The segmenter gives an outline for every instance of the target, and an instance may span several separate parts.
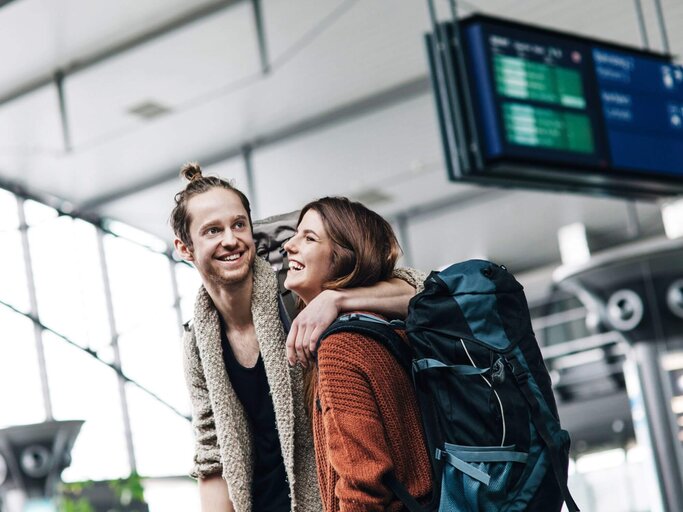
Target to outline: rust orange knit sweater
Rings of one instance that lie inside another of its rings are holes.
[[[383,476],[392,469],[396,476],[419,501],[424,502],[429,498],[432,487],[431,469],[415,396],[408,376],[389,352],[377,342],[357,333],[336,333],[325,339],[318,352],[318,376],[314,385],[313,428],[317,467],[324,512],[403,510],[402,505],[382,482]]]

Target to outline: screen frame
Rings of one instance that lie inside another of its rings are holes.
[[[476,24],[517,30],[547,38],[559,39],[585,46],[592,53],[594,49],[613,50],[635,56],[653,59],[667,65],[674,65],[671,55],[609,42],[481,14],[476,14],[459,21],[457,30],[453,23],[445,23],[441,27],[449,39],[455,40],[455,33],[459,35],[457,45],[451,45],[450,50],[439,55],[437,48],[439,41],[435,34],[426,35],[431,74],[434,79],[437,65],[452,66],[456,70],[459,63],[467,73],[456,73],[449,84],[456,93],[441,90],[435,79],[433,83],[450,180],[465,181],[501,186],[587,193],[607,196],[652,199],[683,194],[683,178],[657,171],[647,172],[641,170],[612,167],[611,161],[604,167],[583,163],[571,163],[539,158],[526,158],[516,155],[487,156],[483,146],[485,140],[484,131],[487,127],[479,111],[474,73],[470,61],[472,53],[466,31]],[[449,134],[444,125],[449,119],[442,112],[445,95],[454,96],[461,111],[467,113],[474,121],[456,145],[462,152],[464,147],[477,158],[469,158],[478,165],[458,165],[459,155],[452,155],[453,143],[446,140]],[[596,145],[603,144],[603,150],[609,151],[606,129],[602,113],[596,117],[600,133],[594,135]],[[491,76],[491,61],[485,63],[487,74]],[[597,105],[602,110],[602,101],[598,94]],[[501,106],[494,97],[494,104],[497,109]],[[463,95],[462,90],[468,90],[469,96]],[[591,85],[599,90],[598,83]],[[453,61],[444,64],[444,59]],[[491,52],[486,52],[489,60]],[[494,114],[500,116],[499,109]]]

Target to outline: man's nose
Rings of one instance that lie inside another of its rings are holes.
[[[236,238],[230,229],[226,229],[223,234],[221,241],[221,244],[225,246],[231,246],[235,245],[237,240]]]

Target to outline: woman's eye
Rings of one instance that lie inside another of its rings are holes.
[[[306,236],[306,241],[313,242],[315,242],[316,241],[314,237],[310,236]]]

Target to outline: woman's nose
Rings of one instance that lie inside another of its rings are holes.
[[[295,248],[294,239],[295,237],[293,236],[284,243],[283,247],[286,253],[294,252],[294,246]]]

